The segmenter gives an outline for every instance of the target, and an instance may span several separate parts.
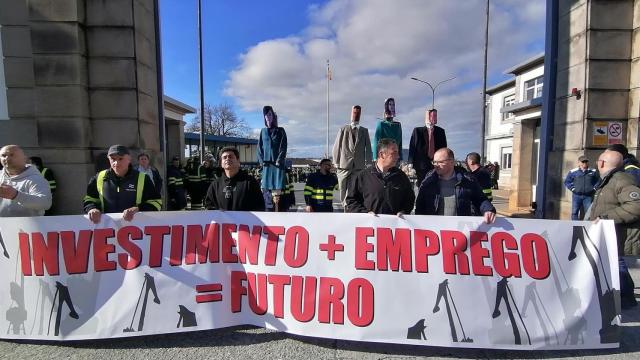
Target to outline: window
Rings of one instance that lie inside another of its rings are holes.
[[[505,147],[501,148],[501,170],[510,170],[512,166],[512,147]]]
[[[525,82],[525,101],[541,97],[543,88],[543,76],[539,76],[539,77],[529,80]]]
[[[514,104],[515,104],[515,96],[514,94],[512,95],[508,95],[503,98],[503,108],[510,106]],[[514,117],[514,113],[508,112],[510,113],[503,113],[502,115],[502,119],[503,121],[511,119]]]
[[[2,51],[1,25],[0,27],[0,120],[4,120],[8,119],[7,95],[6,92],[3,59],[4,59]]]

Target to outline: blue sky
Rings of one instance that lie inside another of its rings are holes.
[[[457,154],[479,149],[480,88],[482,81],[482,61],[484,14],[484,0],[453,1],[449,0],[342,0],[308,1],[295,0],[261,1],[203,0],[203,17],[205,101],[212,105],[228,100],[253,129],[262,127],[261,109],[263,105],[273,105],[287,131],[291,157],[309,156],[318,157],[324,153],[326,128],[326,96],[325,61],[331,59],[334,77],[331,83],[330,141],[331,145],[338,128],[348,122],[351,105],[363,105],[363,124],[373,134],[386,97],[396,97],[398,119],[403,125],[404,141],[407,145],[413,127],[422,125],[425,107],[431,103],[431,94],[427,87],[410,80],[413,76],[436,82],[454,76],[458,78],[438,88],[436,102],[441,126],[447,131],[449,142]],[[164,84],[165,94],[199,108],[197,22],[197,0],[160,0]],[[508,78],[502,71],[544,50],[544,0],[515,1],[511,0],[492,0],[489,60],[489,86]]]
[[[307,10],[311,4],[320,2],[297,0],[258,1],[202,0],[203,57],[205,102],[213,105],[225,101],[235,104],[234,98],[224,95],[223,83],[228,79],[228,75],[239,63],[239,57],[248,48],[264,40],[283,37],[298,32],[307,25]],[[196,108],[200,107],[198,69],[198,0],[160,0],[164,87],[166,94]],[[255,117],[261,114],[243,112],[238,110],[247,121],[255,122]]]

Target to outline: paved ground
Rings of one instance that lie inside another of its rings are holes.
[[[598,359],[640,359],[640,306],[632,310],[624,311],[622,319],[623,324],[622,343],[620,349],[608,350],[561,351],[532,352],[485,350],[465,350],[445,348],[392,345],[321,339],[291,335],[252,327],[240,327],[189,333],[107,340],[60,343],[39,343],[19,341],[0,341],[0,359],[45,359],[58,358],[81,359],[173,359],[292,359],[407,359],[420,358],[509,359],[513,358],[536,359],[559,359],[579,357]],[[640,265],[631,271],[636,283],[640,285]],[[503,204],[507,201],[503,198],[497,198],[496,203]],[[636,287],[636,296],[640,299],[640,288]],[[297,194],[299,200],[303,200],[301,194]],[[302,188],[297,184],[297,191]]]

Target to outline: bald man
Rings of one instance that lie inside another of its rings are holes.
[[[0,175],[0,217],[19,217],[42,216],[46,210],[51,207],[52,199],[51,193],[48,182],[37,169],[36,167],[27,164],[27,158],[22,149],[16,145],[8,145],[0,148],[0,162],[2,163],[3,169]]]
[[[640,188],[635,185],[635,179],[630,175],[624,172],[623,165],[623,157],[619,152],[607,150],[600,155],[597,161],[597,166],[602,180],[596,185],[594,199],[589,212],[589,220],[596,221],[603,219],[612,219],[615,225],[618,245],[619,264],[621,291],[620,289],[622,309],[637,305],[634,293],[634,284],[622,256],[627,255],[640,255]]]

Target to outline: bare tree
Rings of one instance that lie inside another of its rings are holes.
[[[233,108],[229,103],[222,103],[214,106],[205,103],[204,114],[204,133],[207,134],[227,136],[246,137],[249,135],[250,129],[245,120],[238,117]],[[198,114],[190,123],[186,125],[185,130],[189,132],[200,132],[200,117]]]

